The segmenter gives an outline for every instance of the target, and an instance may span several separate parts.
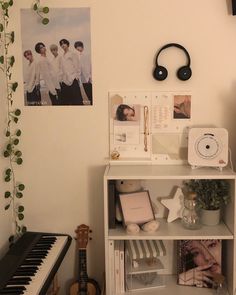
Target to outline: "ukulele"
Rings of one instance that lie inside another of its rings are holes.
[[[76,237],[79,255],[79,267],[78,272],[79,276],[78,281],[72,284],[70,288],[70,295],[100,295],[101,293],[98,283],[94,280],[88,277],[87,270],[87,264],[86,249],[89,237],[89,227],[83,224],[79,225],[76,230],[77,237]]]

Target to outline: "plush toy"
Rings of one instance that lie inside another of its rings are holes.
[[[116,180],[116,188],[118,192],[123,193],[129,193],[141,191],[143,190],[140,180],[130,180],[127,179],[123,180]],[[141,225],[142,230],[146,232],[153,232],[157,231],[160,225],[160,223],[155,219]],[[137,224],[132,223],[127,225],[126,229],[127,233],[131,234],[135,234],[139,232],[140,230],[140,226]],[[122,221],[122,216],[118,204],[116,204],[116,218],[118,221]]]

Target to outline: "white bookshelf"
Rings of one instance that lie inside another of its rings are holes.
[[[157,239],[174,243],[178,240],[185,239],[219,239],[224,240],[224,245],[222,254],[223,268],[223,272],[226,277],[227,285],[227,290],[226,294],[233,295],[236,288],[236,244],[235,237],[236,233],[235,214],[235,203],[236,175],[231,169],[226,168],[221,171],[213,168],[206,168],[192,169],[187,165],[107,165],[104,175],[104,217],[106,262],[105,260],[106,270],[106,295],[121,295],[114,292],[113,288],[114,284],[114,277],[112,273],[112,260],[114,259],[112,246],[115,240],[132,240],[136,239],[140,240]],[[148,185],[156,187],[157,194],[162,182],[165,187],[171,187],[176,184],[179,185],[182,181],[192,179],[226,179],[230,182],[231,199],[230,203],[226,206],[222,216],[222,222],[216,226],[203,226],[197,230],[189,230],[182,227],[180,219],[167,224],[166,218],[160,218],[160,228],[156,233],[149,234],[142,231],[136,235],[128,235],[122,226],[118,226],[114,229],[109,229],[109,225],[108,220],[109,216],[108,205],[108,185],[110,181],[119,179],[139,179],[147,182],[147,189],[149,189]],[[176,267],[176,252],[173,257],[173,267],[170,272],[170,274],[166,274],[165,287],[135,291],[123,293],[123,294],[152,295],[156,294],[165,295],[181,295],[188,291],[193,295],[204,295],[213,294],[213,290],[208,288],[200,288],[183,286],[177,285]]]

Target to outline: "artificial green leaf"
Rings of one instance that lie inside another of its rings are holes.
[[[47,25],[49,23],[49,19],[47,18],[43,18],[42,20],[42,24]]]
[[[27,227],[26,226],[22,226],[21,230],[23,234],[24,233],[27,231]]]
[[[19,184],[18,187],[19,190],[22,191],[25,189],[25,185],[23,184]]]
[[[3,24],[1,22],[0,24],[0,32],[3,32],[4,28]]]
[[[5,206],[5,210],[8,210],[10,206],[10,204],[9,204]]]
[[[24,162],[23,161],[22,158],[18,158],[16,161],[17,164],[20,165]]]
[[[14,235],[11,235],[8,240],[9,240],[9,243],[13,243],[14,241]]]
[[[14,92],[15,92],[18,86],[18,84],[19,83],[15,82],[13,84],[12,82],[11,88],[13,91]]]
[[[10,175],[12,171],[9,167],[5,172],[6,175]]]
[[[20,116],[21,112],[21,110],[20,109],[16,109],[14,113],[16,116]]]
[[[10,0],[9,3],[10,6],[14,5],[13,4],[13,0]]]
[[[7,144],[6,149],[9,151],[13,150],[12,149],[12,145],[11,144]]]
[[[33,10],[37,11],[38,7],[36,3],[33,5]]]
[[[11,154],[7,151],[4,151],[4,157],[9,157],[10,155]]]
[[[2,56],[4,55],[0,56],[0,63],[3,64],[4,62],[4,56]]]
[[[10,176],[6,176],[5,178],[5,182],[9,182],[11,180]]]
[[[15,57],[13,56],[12,55],[9,59],[9,65],[12,67],[14,65],[15,61]]]
[[[17,117],[13,117],[15,118],[13,119],[15,123],[17,123],[19,119]]]
[[[16,136],[19,136],[17,137],[21,136],[21,132],[22,133],[20,129],[19,128],[16,132]]]
[[[13,140],[13,144],[15,145],[18,145],[19,144],[19,140],[20,139],[16,138]]]
[[[9,137],[10,136],[10,132],[11,131],[7,130],[5,135],[7,136],[5,137]]]
[[[49,8],[47,7],[43,7],[43,13],[47,14],[49,12]]]
[[[8,9],[9,5],[9,3],[5,2],[2,4],[2,9],[4,10]]]
[[[17,157],[21,157],[22,156],[22,152],[18,150],[15,152],[15,154]]]
[[[11,192],[10,191],[6,191],[4,195],[5,198],[7,198],[11,197]]]
[[[17,198],[22,198],[23,197],[23,193],[19,192],[17,192],[16,195]]]
[[[13,44],[15,39],[15,34],[13,30],[10,34],[10,39]]]
[[[18,208],[18,212],[20,212],[20,213],[24,211],[24,206],[20,205]]]
[[[24,218],[24,214],[20,213],[18,215],[18,219],[21,220],[25,219]]]

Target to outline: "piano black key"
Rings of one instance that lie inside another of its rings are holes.
[[[22,266],[33,265],[34,266],[38,266],[42,264],[42,261],[38,260],[27,260],[23,262],[22,261]]]
[[[38,253],[31,253],[27,255],[27,259],[30,258],[41,258],[41,259],[46,257],[47,255],[46,254]]]
[[[0,289],[0,294],[4,294],[5,293],[7,294],[12,293],[19,294],[23,294],[23,292],[27,289],[23,286],[16,286],[12,287],[6,287],[1,290]]]
[[[38,271],[31,271],[17,272],[17,270],[14,274],[14,277],[18,277],[27,276],[33,277],[37,272]]]

